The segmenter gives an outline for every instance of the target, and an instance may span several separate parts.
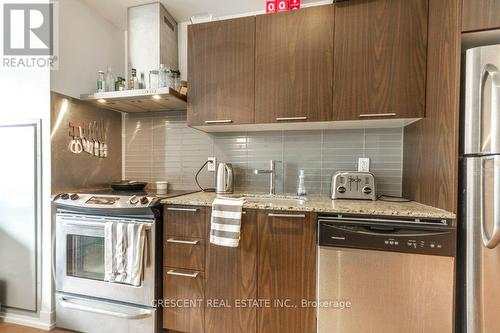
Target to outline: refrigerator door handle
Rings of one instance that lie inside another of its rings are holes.
[[[492,249],[496,247],[500,242],[500,158],[499,154],[494,156],[489,156],[482,159],[482,163],[489,159],[494,159],[494,174],[493,181],[494,185],[493,220],[493,228],[492,235],[490,236],[485,224],[484,211],[485,213],[484,204],[484,167],[481,168],[481,179],[480,202],[480,208],[481,212],[480,216],[481,234],[483,243],[485,247]]]
[[[499,128],[500,116],[499,90],[500,88],[500,77],[498,68],[491,64],[486,64],[481,74],[481,78],[479,86],[479,118],[480,122],[479,131],[479,137],[483,137],[483,129],[481,124],[483,124],[483,110],[484,88],[488,77],[491,77],[492,83],[491,106],[491,126],[490,130],[491,140],[491,152],[500,152]]]

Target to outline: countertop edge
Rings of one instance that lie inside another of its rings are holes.
[[[430,206],[425,205],[414,201],[401,203],[387,202],[375,202],[380,207],[369,207],[374,205],[372,201],[349,200],[333,201],[328,198],[322,197],[311,197],[306,206],[280,205],[271,205],[260,203],[252,203],[246,202],[243,206],[244,209],[255,209],[279,211],[308,212],[316,213],[335,214],[369,215],[378,216],[404,217],[421,218],[448,219],[450,220],[457,219],[454,213]],[[194,206],[200,206],[211,207],[215,194],[209,193],[198,192],[171,198],[163,199],[161,203],[167,205]],[[338,203],[339,207],[325,207],[330,204],[334,205]],[[399,209],[390,209],[395,205],[400,206]],[[385,205],[389,206],[386,208],[380,208]],[[417,206],[415,209],[411,206]]]

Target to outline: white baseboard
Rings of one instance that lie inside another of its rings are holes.
[[[26,326],[49,331],[55,327],[54,314],[53,312],[46,312],[44,313],[40,313],[39,317],[37,317],[12,313],[0,313],[0,322],[4,322]]]

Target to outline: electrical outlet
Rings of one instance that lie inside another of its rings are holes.
[[[358,161],[358,171],[361,172],[369,172],[370,170],[370,158],[359,158]]]
[[[207,165],[208,171],[213,172],[217,171],[216,170],[216,157],[208,157],[208,163]]]

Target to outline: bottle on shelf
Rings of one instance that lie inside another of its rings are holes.
[[[105,86],[105,76],[104,71],[100,70],[98,71],[97,82],[97,92],[105,92],[106,87]]]
[[[131,75],[129,83],[129,89],[132,90],[140,89],[139,85],[139,81],[137,77],[137,73],[135,68],[132,68],[131,71]]]
[[[108,91],[114,91],[115,85],[115,78],[112,72],[111,67],[108,67],[105,76],[105,90]]]

